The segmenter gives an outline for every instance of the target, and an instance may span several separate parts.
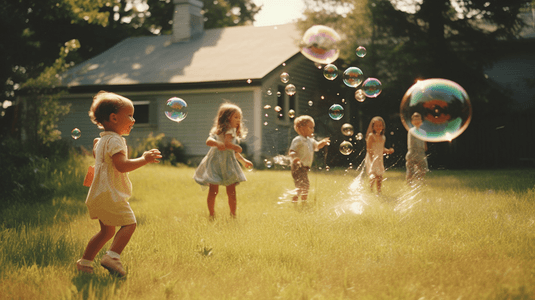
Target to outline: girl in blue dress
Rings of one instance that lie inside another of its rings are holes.
[[[247,180],[239,163],[240,161],[247,169],[253,166],[252,162],[246,159],[241,155],[242,149],[237,143],[246,136],[247,130],[243,124],[242,119],[242,111],[237,105],[230,103],[223,103],[220,107],[209,136],[205,144],[211,148],[197,168],[194,175],[194,180],[199,184],[205,186],[209,186],[209,190],[207,200],[208,207],[211,219],[215,217],[215,210],[214,212],[215,201],[220,185],[226,186],[227,193],[231,216],[235,218],[237,204],[235,187],[240,182]]]

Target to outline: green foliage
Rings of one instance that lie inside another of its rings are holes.
[[[135,143],[137,145],[132,149],[131,156],[136,157],[142,156],[143,152],[147,151],[151,149],[159,149],[163,157],[160,161],[173,165],[177,165],[180,163],[185,163],[186,161],[184,146],[180,142],[174,138],[166,138],[164,133],[161,133],[155,136],[151,132],[146,138],[139,140]]]

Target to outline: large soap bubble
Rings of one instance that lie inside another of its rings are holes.
[[[357,67],[349,67],[344,71],[343,76],[343,81],[346,86],[355,88],[362,83],[363,72]]]
[[[169,99],[168,99],[166,103],[165,112],[166,117],[170,120],[176,122],[180,122],[186,118],[188,111],[187,102],[182,99],[177,97],[173,97]]]
[[[400,107],[401,121],[408,131],[415,126],[411,122],[411,117],[415,112],[421,115],[423,123],[418,130],[414,130],[414,134],[420,139],[431,142],[438,142],[451,141],[460,135],[468,126],[471,120],[472,112],[471,104],[468,96],[465,90],[458,84],[452,81],[444,79],[428,79],[419,81],[409,88],[402,99]]]
[[[322,25],[316,25],[311,27],[305,32],[299,45],[302,54],[309,59],[316,63],[327,64],[334,62],[338,57],[340,53],[339,46],[341,39],[337,32],[332,28]]]
[[[378,79],[374,78],[369,78],[364,81],[362,85],[362,89],[366,96],[367,97],[371,98],[375,98],[381,93],[382,89],[382,85],[380,81]]]

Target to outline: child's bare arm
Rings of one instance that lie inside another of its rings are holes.
[[[321,149],[325,146],[330,145],[330,138],[328,137],[323,139],[318,143],[318,150]]]
[[[206,145],[210,147],[216,147],[221,151],[225,150],[226,148],[224,143],[218,141],[211,137],[209,137],[206,141]]]
[[[290,150],[289,155],[291,158],[291,163],[296,165],[301,166],[301,161],[297,154],[297,152],[293,150]]]
[[[238,160],[239,161],[247,168],[253,167],[253,163],[250,161],[244,158],[240,153],[236,152],[235,151],[235,156]]]
[[[232,143],[232,140],[233,138],[231,134],[225,134],[225,140],[224,144],[227,149],[231,149],[238,153],[241,153],[242,151],[242,147],[236,144]]]
[[[145,151],[141,157],[133,159],[128,159],[126,155],[121,152],[117,153],[112,156],[113,163],[115,167],[118,171],[123,173],[132,171],[145,165],[149,163],[158,163],[159,161],[158,159],[163,157],[158,149],[152,149],[148,151]]]

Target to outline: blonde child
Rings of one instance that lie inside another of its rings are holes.
[[[93,260],[106,243],[114,237],[113,241],[109,250],[101,259],[100,264],[109,271],[112,275],[125,276],[126,272],[121,264],[120,255],[130,239],[136,228],[136,218],[127,200],[132,195],[132,186],[126,172],[132,171],[149,163],[158,163],[158,159],[162,157],[159,150],[155,149],[144,152],[141,158],[131,159],[127,158],[127,147],[126,140],[121,136],[129,134],[135,122],[134,116],[134,107],[132,101],[122,96],[109,92],[101,91],[94,98],[89,113],[92,122],[105,131],[100,133],[100,138],[94,139],[93,154],[95,161],[95,171],[93,180],[86,199],[86,203],[91,219],[99,219],[100,231],[90,239],[82,258],[76,262],[78,270],[87,273],[93,273]],[[115,226],[121,227],[115,234]]]
[[[303,201],[307,200],[309,185],[308,172],[314,159],[314,152],[329,144],[330,140],[329,138],[325,138],[318,142],[313,137],[315,123],[313,117],[306,115],[298,116],[294,121],[294,129],[299,135],[293,139],[290,148],[289,154],[291,158],[291,173],[296,187],[297,193],[293,198],[293,202],[297,202],[300,196]]]
[[[366,138],[367,151],[365,159],[365,164],[367,173],[370,178],[370,188],[373,192],[374,183],[376,185],[377,193],[381,194],[381,186],[385,169],[384,170],[383,154],[392,154],[395,150],[392,148],[388,149],[384,147],[386,139],[384,134],[386,125],[382,117],[376,116],[371,121],[367,129]]]
[[[209,186],[207,201],[209,212],[211,218],[215,218],[215,200],[219,190],[219,185],[225,185],[227,194],[231,217],[235,217],[237,205],[236,192],[235,188],[238,183],[246,180],[245,176],[238,162],[239,160],[247,169],[253,166],[252,162],[246,159],[241,155],[242,149],[237,143],[242,139],[246,137],[247,131],[243,123],[241,110],[237,105],[230,103],[221,104],[208,138],[206,144],[210,149],[197,168],[194,175],[194,180],[199,184],[205,186]]]
[[[408,150],[406,156],[406,180],[408,184],[412,184],[414,181],[422,181],[428,169],[428,164],[426,156],[427,147],[427,143],[417,137],[417,133],[425,134],[421,128],[422,123],[422,117],[420,113],[416,112],[411,117],[411,122],[414,127],[410,129],[407,135],[407,144]]]

